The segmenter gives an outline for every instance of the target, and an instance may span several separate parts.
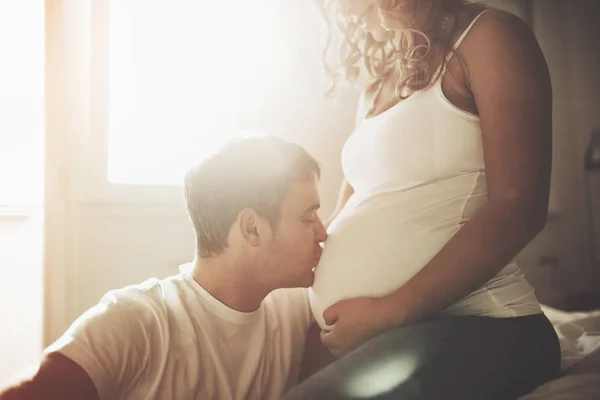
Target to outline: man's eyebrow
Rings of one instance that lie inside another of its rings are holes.
[[[318,203],[316,203],[314,204],[305,210],[304,212],[309,212],[317,210],[320,208],[320,204]]]

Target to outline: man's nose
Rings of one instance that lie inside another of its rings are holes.
[[[328,234],[321,219],[319,218],[315,230],[316,228],[315,236],[317,240],[319,243],[324,242],[327,240]]]

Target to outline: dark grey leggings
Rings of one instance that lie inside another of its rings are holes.
[[[437,318],[415,325],[397,328],[384,332],[347,355],[334,361],[299,384],[283,397],[287,400],[306,399],[333,400],[337,399],[470,400],[512,400],[527,393],[540,384],[557,376],[560,366],[560,347],[554,329],[543,313],[524,317],[504,318],[472,317],[451,317]]]

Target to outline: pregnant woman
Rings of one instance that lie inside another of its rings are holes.
[[[336,211],[330,219],[328,239],[310,292],[311,308],[320,327],[320,339],[336,360],[303,381],[286,399],[386,398],[395,399],[514,399],[557,374],[560,361],[558,341],[535,296],[514,258],[544,227],[547,213],[551,164],[552,94],[548,68],[537,42],[527,25],[511,14],[458,0],[319,0],[332,33],[328,47],[338,59],[338,68],[329,68],[335,79],[360,80],[361,75],[370,79],[362,92],[356,128],[345,144],[341,155],[345,179]]]

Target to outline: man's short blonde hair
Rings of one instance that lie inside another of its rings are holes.
[[[301,146],[270,136],[255,136],[226,143],[220,150],[191,169],[185,174],[184,193],[189,215],[193,223],[197,238],[197,252],[200,257],[212,257],[220,254],[228,247],[227,238],[231,227],[243,209],[250,208],[268,219],[272,226],[276,228],[280,215],[281,202],[287,195],[290,185],[299,180],[320,179],[320,167],[318,162]]]

